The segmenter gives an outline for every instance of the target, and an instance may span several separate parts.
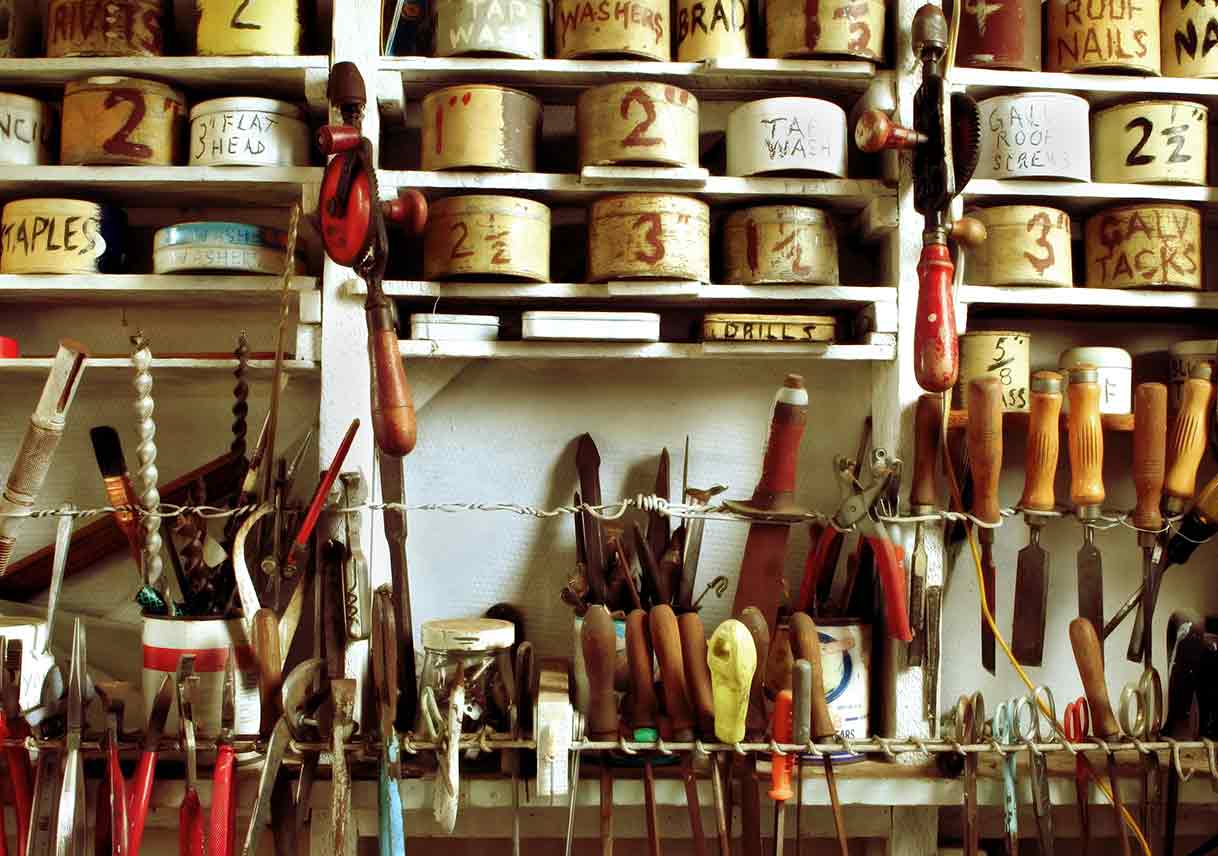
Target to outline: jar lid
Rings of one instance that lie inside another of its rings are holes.
[[[497,619],[443,619],[424,622],[421,630],[422,642],[425,649],[444,651],[487,651],[511,647],[515,640],[515,627],[511,622]]]
[[[198,103],[190,111],[191,121],[202,115],[220,112],[236,112],[245,111],[267,113],[300,120],[304,119],[304,111],[292,103],[267,98],[239,96],[212,99]]]
[[[1212,339],[1204,339],[1202,340],[1185,340],[1172,344],[1169,348],[1169,353],[1175,355],[1199,355],[1208,356],[1218,353],[1218,340]]]
[[[1059,358],[1059,366],[1065,370],[1081,364],[1088,364],[1101,368],[1123,368],[1132,369],[1132,358],[1128,351],[1113,347],[1080,347],[1066,350],[1062,352]]]

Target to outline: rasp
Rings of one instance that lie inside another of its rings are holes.
[[[418,693],[415,667],[412,614],[407,555],[407,525],[404,484],[405,459],[378,450],[378,459],[382,497],[386,507],[382,510],[384,531],[390,548],[391,583],[393,591],[393,610],[398,642],[397,657],[397,685],[398,689],[396,725],[399,730],[408,732],[414,728]]]

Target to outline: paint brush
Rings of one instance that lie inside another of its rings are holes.
[[[89,431],[97,463],[101,473],[108,502],[117,509],[113,514],[114,520],[126,538],[138,570],[142,561],[142,551],[139,526],[134,510],[139,505],[126,463],[120,438],[116,430],[110,426],[97,426]]]

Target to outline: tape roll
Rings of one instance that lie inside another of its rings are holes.
[[[182,144],[186,113],[185,97],[178,91],[160,82],[128,77],[101,76],[68,83],[65,88],[59,160],[66,165],[174,165],[184,162]]]
[[[623,82],[589,88],[582,93],[577,103],[576,114],[581,166],[645,163],[697,168],[699,151],[699,103],[691,93],[668,84],[644,82]]]
[[[837,3],[809,3],[804,0],[769,0],[765,5],[768,56],[778,58],[836,56],[855,58],[876,62],[884,60],[885,21],[888,3],[883,0],[859,0]]]
[[[545,54],[546,5],[544,0],[439,0],[434,5],[435,57],[469,56],[502,56],[541,60]]]
[[[1068,214],[1058,209],[1036,205],[1011,205],[968,210],[968,215],[980,221],[986,228],[988,239],[968,252],[965,264],[965,277],[970,284],[989,286],[1046,286],[1069,287],[1073,285],[1071,222]]]
[[[554,18],[556,55],[558,59],[632,57],[664,61],[670,61],[669,3],[664,0],[557,0]]]
[[[279,55],[293,55],[298,53],[301,35],[298,0],[196,0],[199,15],[197,25],[197,53],[202,56]]]
[[[1156,75],[1160,74],[1160,3],[1117,0],[1113,2],[1082,2],[1077,0],[1047,0],[1047,47],[1046,70],[1053,72],[1077,72],[1110,71]]]
[[[1084,233],[1086,260],[1086,286],[1105,288],[1152,288],[1198,290],[1203,288],[1202,218],[1199,209],[1184,205],[1146,203],[1105,209],[1087,218]]]
[[[1019,178],[1091,180],[1089,103],[1079,96],[1059,93],[1021,93],[988,98],[979,103],[982,133],[979,157],[975,177],[985,179],[1006,179]]]
[[[788,205],[754,206],[729,214],[724,225],[724,275],[727,282],[750,284],[779,283],[802,283],[835,285],[839,283],[838,251],[835,225],[826,212],[808,206]]]
[[[171,225],[156,231],[153,244],[153,265],[155,274],[197,271],[236,272],[267,275],[280,275],[284,270],[287,240],[286,231],[276,228],[233,222],[198,221]]]
[[[1147,100],[1107,108],[1096,112],[1092,121],[1093,178],[1099,182],[1206,185],[1208,137],[1208,109],[1205,105],[1187,101]]]
[[[726,135],[726,171],[729,176],[748,176],[774,172],[812,172],[841,177],[846,176],[846,112],[835,103],[818,99],[791,96],[764,99],[741,104],[729,114]]]
[[[542,117],[541,104],[534,96],[517,90],[491,85],[459,85],[430,92],[422,101],[422,120],[421,169],[427,171],[470,168],[530,172],[535,170],[537,141],[540,134]]]
[[[189,165],[218,166],[295,166],[308,165],[310,161],[311,143],[309,128],[301,109],[290,103],[271,99],[246,97],[231,97],[208,100],[195,105],[190,112]]]
[[[33,98],[10,93],[0,93],[0,164],[13,165],[36,165],[51,164],[55,162],[55,140],[57,125],[57,112],[52,106]]]
[[[489,276],[515,278],[544,282],[549,281],[550,241],[550,210],[545,204],[522,198],[488,195],[472,195],[445,198],[431,203],[423,241],[423,275],[428,280],[476,276]]]
[[[609,196],[596,201],[591,207],[589,219],[589,280],[593,282],[654,278],[702,281],[710,280],[709,249],[709,206],[700,200],[682,195],[637,193]]]
[[[112,273],[120,271],[124,262],[126,215],[120,209],[87,201],[53,198],[37,198],[14,201],[5,205],[0,213],[0,273],[27,274],[75,274]]]
[[[46,19],[46,57],[89,57],[161,56],[164,52],[164,33],[166,17],[166,3],[162,0],[49,0]]]

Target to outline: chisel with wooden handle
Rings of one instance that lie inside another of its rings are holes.
[[[1002,518],[998,495],[998,487],[1002,464],[1003,446],[1002,392],[999,378],[987,376],[970,380],[967,394],[968,423],[966,439],[974,489],[971,514],[986,524],[998,524]],[[977,527],[981,551],[985,597],[992,614],[996,617],[996,568],[993,556],[994,528]],[[981,619],[982,665],[992,675],[996,668],[994,635],[983,614]]]
[[[1151,647],[1145,643],[1149,636],[1139,632],[1151,627],[1155,596],[1155,569],[1156,549],[1159,543],[1158,531],[1162,529],[1164,521],[1161,509],[1166,467],[1167,390],[1165,385],[1158,383],[1143,383],[1136,387],[1134,405],[1133,476],[1136,492],[1136,504],[1132,514],[1132,524],[1138,528],[1138,543],[1142,553],[1143,579],[1141,609],[1127,651],[1127,659],[1136,662],[1145,655],[1145,666],[1150,667]]]
[[[713,740],[715,733],[715,717],[712,681],[708,658],[708,646],[702,621],[697,613],[689,612],[678,617],[686,679],[692,711],[695,719],[697,736],[703,740]],[[712,755],[709,759],[716,824],[716,831],[721,855],[730,856],[730,843],[727,832],[721,782],[716,758]]]
[[[914,459],[910,495],[910,512],[914,517],[933,513],[937,507],[936,474],[940,455],[943,395],[927,393],[920,396],[916,405],[914,423]],[[926,524],[920,521],[916,524],[914,548],[910,571],[910,600],[909,611],[914,639],[909,647],[908,664],[914,666],[923,664],[926,648],[926,614],[925,591],[928,561],[924,532]]]
[[[655,693],[653,667],[653,652],[648,640],[648,615],[643,609],[635,609],[626,618],[626,649],[631,681],[629,724],[633,730],[633,736],[636,741],[654,740],[657,734],[656,727],[657,698]],[[654,789],[654,772],[650,756],[643,753],[645,812],[649,856],[659,856],[658,817]]]
[[[588,609],[581,627],[581,644],[589,686],[588,709],[586,716],[586,733],[592,741],[615,741],[618,737],[619,722],[614,691],[614,678],[616,655],[616,636],[613,620],[608,610],[602,605],[594,605]],[[601,839],[603,856],[612,856],[612,774],[607,753],[603,753],[601,761]],[[575,800],[577,795],[573,792],[570,799]],[[608,790],[609,802],[604,801]]]
[[[1094,542],[1094,522],[1100,515],[1105,495],[1102,473],[1104,441],[1099,406],[1100,389],[1097,369],[1092,366],[1078,366],[1070,370],[1068,433],[1071,479],[1071,502],[1078,518],[1083,524],[1084,541],[1077,555],[1079,617],[1087,618],[1093,628],[1103,627],[1103,590],[1102,557]]]

